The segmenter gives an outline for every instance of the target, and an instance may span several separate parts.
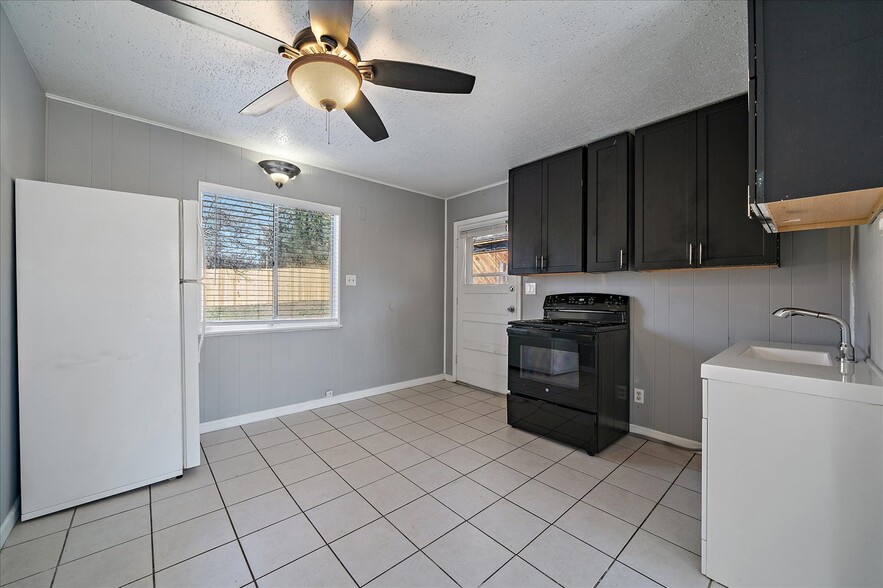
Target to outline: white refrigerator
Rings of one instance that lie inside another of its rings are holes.
[[[198,202],[25,180],[15,180],[15,208],[21,480],[21,517],[26,520],[180,475],[183,469],[199,465],[199,357],[202,334],[202,251]]]

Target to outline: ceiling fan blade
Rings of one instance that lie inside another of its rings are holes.
[[[309,0],[309,13],[311,28],[317,40],[321,40],[323,36],[329,36],[338,42],[341,47],[346,47],[352,23],[353,13],[353,0]]]
[[[133,2],[175,18],[216,32],[259,48],[278,54],[281,47],[294,51],[289,44],[241,24],[176,0],[132,0]]]
[[[347,114],[351,119],[372,141],[377,142],[389,137],[388,133],[382,121],[373,106],[361,90],[353,101],[345,110]]]
[[[287,80],[266,92],[242,109],[239,114],[251,116],[259,116],[264,114],[292,99],[297,95],[295,91],[288,80]]]
[[[364,78],[377,85],[424,92],[449,93],[466,94],[471,93],[475,83],[475,77],[468,74],[430,66],[412,63],[386,60],[372,60],[359,63],[360,67],[366,65],[373,69],[373,76]]]

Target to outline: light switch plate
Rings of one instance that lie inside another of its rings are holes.
[[[524,287],[524,294],[527,295],[536,295],[536,283],[529,282],[525,282]]]
[[[346,287],[347,286],[356,286],[357,284],[357,276],[355,275],[346,275],[345,280]]]

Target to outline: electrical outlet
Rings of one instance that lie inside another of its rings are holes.
[[[332,397],[333,395],[333,390],[328,390],[326,391],[325,392],[325,397],[328,398]]]
[[[644,391],[643,389],[635,388],[634,391],[634,402],[638,404],[644,404]]]
[[[345,280],[346,286],[356,286],[357,284],[357,276],[355,275],[346,275]]]
[[[527,295],[536,295],[536,283],[529,282],[525,282],[524,285],[524,294]]]

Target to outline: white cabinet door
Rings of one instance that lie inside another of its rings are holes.
[[[179,211],[177,200],[71,186],[18,180],[16,184],[16,228],[22,515],[24,520],[179,474],[182,468],[182,403]]]

